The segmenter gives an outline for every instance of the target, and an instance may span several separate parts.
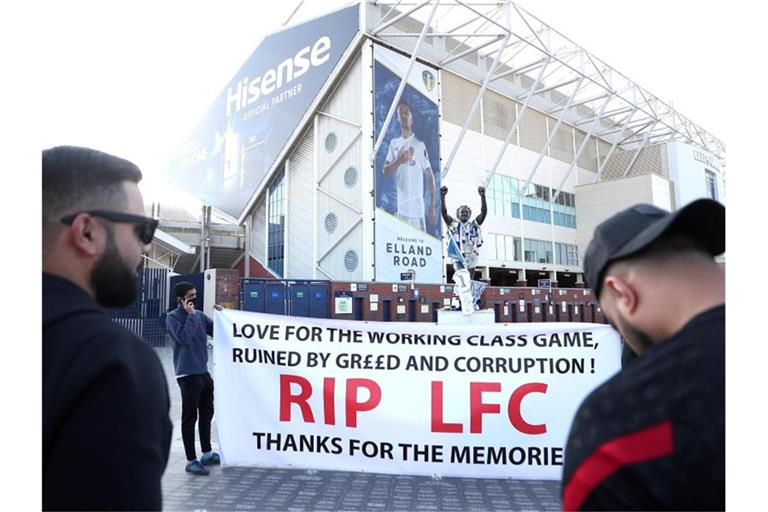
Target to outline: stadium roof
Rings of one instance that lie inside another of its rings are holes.
[[[371,0],[365,3],[366,32],[371,36],[481,84],[480,97],[486,89],[494,90],[612,143],[625,150],[638,150],[649,145],[682,140],[714,156],[714,165],[721,169],[725,164],[725,147],[723,142],[631,79],[513,2],[480,0]],[[449,157],[445,172],[452,162]]]

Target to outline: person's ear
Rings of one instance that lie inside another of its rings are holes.
[[[625,318],[630,318],[636,312],[639,302],[639,297],[635,288],[626,280],[618,276],[609,275],[604,280],[602,293],[608,293],[613,297],[613,301],[616,307]]]
[[[89,256],[95,256],[98,251],[95,234],[96,230],[96,224],[93,218],[88,215],[83,214],[76,217],[68,228],[69,229],[73,244],[79,251]]]

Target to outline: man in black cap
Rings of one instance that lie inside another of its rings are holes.
[[[713,257],[725,251],[725,207],[714,201],[702,198],[671,214],[652,205],[640,204],[620,212],[598,226],[587,249],[584,262],[586,282],[593,289],[610,323],[615,327],[639,358],[589,395],[578,409],[568,438],[563,475],[563,510],[685,509],[690,510],[723,510],[725,506],[725,367],[725,274]]]

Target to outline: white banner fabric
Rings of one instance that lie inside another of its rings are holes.
[[[576,409],[588,393],[619,370],[621,346],[617,333],[607,325],[580,323],[534,323],[448,326],[425,323],[360,322],[292,317],[225,310],[215,313],[214,348],[215,411],[222,462],[226,465],[253,465],[440,476],[533,479],[560,479],[566,439]]]

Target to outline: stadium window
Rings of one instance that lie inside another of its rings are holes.
[[[711,199],[717,200],[717,182],[715,174],[709,170],[705,170],[706,192],[706,196]]]
[[[576,228],[575,196],[571,193],[565,192],[560,192],[554,202],[553,209],[553,223],[560,226],[572,228]]]
[[[510,236],[504,236],[505,248],[505,260],[513,260],[515,252],[514,247],[514,238]]]
[[[487,200],[489,207],[489,213],[493,215],[505,217],[514,217],[519,218],[519,204],[515,202],[517,190],[517,180],[508,176],[495,174],[488,187]]]
[[[567,257],[568,265],[579,266],[578,251],[578,246],[572,245],[567,245]]]
[[[504,239],[503,235],[499,234],[494,234],[490,236],[493,241],[493,246],[489,248],[487,253],[489,259],[504,260],[505,258],[504,243]],[[483,255],[486,248],[486,243],[484,239],[482,248],[480,254]]]
[[[517,237],[493,233],[489,233],[485,236],[484,249],[484,253],[490,259],[505,261],[520,261],[521,257],[521,239]]]
[[[523,198],[523,219],[532,221],[549,224],[553,223],[550,211],[550,188],[540,185],[531,183],[527,190],[527,192]]]
[[[489,233],[484,243],[484,248],[487,252],[489,259],[500,259],[497,255],[496,235],[492,233]]]
[[[558,265],[571,266],[578,266],[578,246],[574,245],[556,242],[556,262]]]
[[[552,246],[550,242],[542,240],[529,239],[525,239],[524,244],[525,248],[524,252],[525,256],[525,261],[537,263],[553,263],[553,255]]]
[[[284,277],[284,260],[285,246],[284,242],[285,222],[284,172],[282,169],[269,187],[268,196],[268,238],[267,242],[268,248],[268,267],[280,277]]]

